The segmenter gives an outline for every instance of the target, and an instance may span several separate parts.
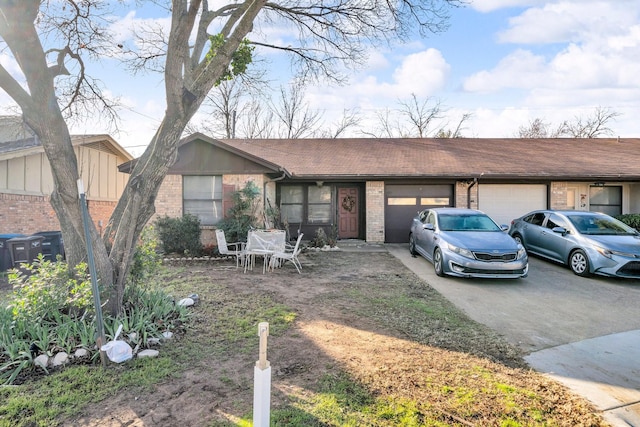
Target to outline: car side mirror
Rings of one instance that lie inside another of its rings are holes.
[[[423,225],[423,229],[429,230],[431,231],[435,230],[435,228],[433,224],[431,223],[427,223]]]
[[[568,235],[568,230],[566,228],[559,226],[555,226],[557,227],[552,228],[552,230],[554,233],[558,233],[563,235],[564,237],[567,233]]]
[[[510,227],[510,226],[505,224],[501,224],[500,227],[502,231],[508,231]]]

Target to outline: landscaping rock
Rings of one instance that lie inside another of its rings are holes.
[[[52,362],[52,366],[55,367],[61,366],[67,364],[69,360],[69,355],[65,352],[58,352],[54,357]]]
[[[138,358],[151,357],[157,357],[159,354],[159,350],[147,349],[138,353],[137,356]]]
[[[74,353],[74,357],[76,358],[80,358],[87,357],[90,353],[87,349],[83,348],[78,348]]]
[[[49,358],[46,354],[41,354],[34,359],[34,365],[46,369],[49,363]]]
[[[180,300],[177,304],[178,306],[182,306],[187,307],[192,306],[196,303],[195,302],[192,298],[188,298],[188,297]]]

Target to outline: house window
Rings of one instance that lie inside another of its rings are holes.
[[[304,194],[302,186],[283,186],[281,189],[281,204],[280,202],[281,217],[283,221],[285,220],[289,223],[302,223],[303,219],[303,212]]]
[[[590,186],[590,192],[589,205],[590,211],[601,212],[613,216],[622,214],[622,186]]]
[[[280,210],[282,220],[292,224],[326,224],[331,223],[332,217],[332,186],[317,186],[316,184],[310,185],[302,184],[304,185],[284,185],[280,187]]]
[[[200,219],[201,225],[216,225],[223,217],[222,198],[223,200],[222,181],[222,176],[183,176],[183,212],[195,215]]]
[[[315,186],[308,186],[308,223],[331,223],[331,197],[332,193],[330,185],[321,187]]]

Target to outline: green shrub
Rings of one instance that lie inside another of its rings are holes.
[[[87,269],[87,265],[83,263],[76,266],[71,272],[65,262],[52,262],[44,259],[41,253],[33,263],[21,265],[29,274],[13,269],[9,275],[9,282],[15,290],[14,297],[11,306],[13,316],[17,319],[24,319],[31,322],[51,321],[58,318],[60,314],[68,314],[82,317],[87,312],[93,310],[93,295],[91,281]]]
[[[187,213],[180,217],[176,218],[165,216],[160,218],[155,221],[155,225],[164,253],[176,253],[184,255],[195,256],[199,255],[202,249],[201,238],[200,220],[194,215]]]
[[[640,231],[640,214],[624,214],[622,215],[618,215],[614,217],[629,226],[639,231]]]
[[[260,190],[253,181],[248,181],[243,189],[232,192],[233,206],[227,212],[225,218],[218,223],[217,227],[225,231],[226,240],[230,242],[246,242],[249,229],[258,227],[258,220],[257,216],[259,205]]]
[[[337,228],[333,225],[330,227],[328,236],[324,228],[319,228],[316,230],[314,238],[310,242],[310,247],[324,248],[325,246],[334,247],[337,245]]]
[[[315,236],[309,244],[313,247],[322,248],[329,244],[329,240],[323,228],[318,228],[316,231]]]
[[[151,226],[147,226],[142,232],[134,254],[133,260],[129,275],[132,283],[139,283],[148,278],[158,270],[162,264],[162,260],[158,251],[159,243],[155,227]]]

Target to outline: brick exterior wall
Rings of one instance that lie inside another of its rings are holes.
[[[160,187],[155,203],[155,214],[150,218],[149,223],[151,223],[156,220],[158,216],[181,217],[183,213],[182,190],[182,175],[166,175]]]
[[[478,186],[477,182],[474,186],[473,182],[457,181],[454,188],[455,194],[454,207],[463,208],[469,207],[473,209],[477,209],[478,205]]]
[[[60,231],[60,225],[50,201],[50,196],[40,196],[0,193],[0,234],[15,233],[28,235],[42,231]],[[90,215],[99,232],[103,230],[116,206],[116,202],[96,201],[88,200],[88,206]]]
[[[167,175],[162,183],[155,201],[155,213],[148,223],[152,223],[160,216],[179,217],[183,215],[183,200],[182,200],[183,188],[182,175]],[[262,175],[241,175],[223,175],[222,182],[224,191],[236,191],[244,187],[248,181],[253,181],[261,192],[264,191],[265,177]],[[215,236],[215,226],[202,226],[201,240],[203,245],[209,245],[217,243]],[[267,184],[268,189],[272,185],[272,190],[267,190],[269,195],[269,199],[273,204],[275,201],[275,183]],[[257,213],[258,218],[263,218],[263,203],[262,198],[258,198],[259,209]],[[227,193],[222,198],[227,201]]]
[[[381,243],[385,241],[385,219],[384,210],[385,206],[384,183],[383,181],[368,181],[365,188],[366,210],[366,242]]]

